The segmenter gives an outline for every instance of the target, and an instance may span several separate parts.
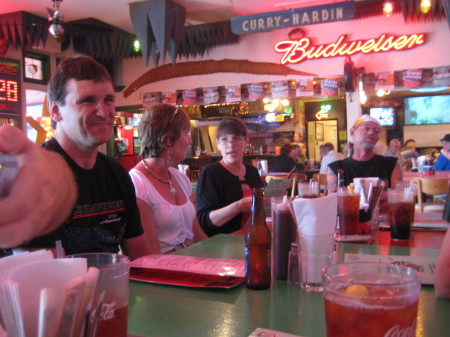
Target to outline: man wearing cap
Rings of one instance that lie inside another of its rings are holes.
[[[443,148],[441,149],[441,153],[434,164],[435,165],[433,165],[436,171],[449,171],[450,169],[450,134],[446,134],[440,141],[442,142]]]
[[[344,184],[349,185],[355,177],[378,177],[386,181],[388,187],[395,186],[396,182],[403,179],[400,165],[396,157],[386,157],[378,155],[374,153],[374,148],[379,138],[381,127],[378,121],[368,115],[361,115],[355,122],[350,130],[350,134],[353,138],[354,148],[351,157],[331,163],[328,167],[328,187],[329,191],[336,191],[337,183],[337,173],[338,169],[343,169],[344,173]]]

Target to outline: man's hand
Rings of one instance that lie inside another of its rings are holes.
[[[0,128],[0,152],[14,154],[19,163],[19,174],[11,188],[9,195],[5,198],[0,200],[0,248],[9,248],[18,246],[37,236],[47,233],[56,228],[66,220],[73,208],[77,195],[77,187],[72,172],[62,157],[56,153],[48,151],[32,143],[18,128],[3,124]]]

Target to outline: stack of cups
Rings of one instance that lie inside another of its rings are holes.
[[[323,290],[322,279],[322,269],[330,264],[334,263],[334,235],[310,235],[299,233],[300,257],[300,284],[301,288],[307,291],[312,291],[319,292]]]

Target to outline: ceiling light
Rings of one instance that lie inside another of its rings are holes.
[[[431,7],[431,0],[421,0],[420,3],[420,9],[422,14],[426,14],[430,11]]]
[[[378,90],[377,90],[376,94],[378,97],[382,97],[386,95],[390,94],[390,90],[380,89]]]
[[[136,39],[133,44],[133,50],[136,52],[140,52],[141,49],[139,40],[137,39]]]
[[[393,7],[394,7],[392,2],[388,0],[384,2],[383,7],[383,11],[384,15],[388,18],[392,15],[393,11]]]

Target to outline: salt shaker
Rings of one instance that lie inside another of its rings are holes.
[[[289,253],[288,268],[288,277],[287,282],[291,284],[300,284],[299,260],[298,251],[298,247],[297,243],[291,243],[291,248]]]

